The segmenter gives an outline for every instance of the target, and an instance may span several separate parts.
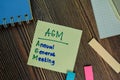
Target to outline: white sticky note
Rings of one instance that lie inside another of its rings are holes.
[[[113,9],[112,8],[112,7],[109,0],[91,0],[92,5],[94,14],[95,16],[96,21],[97,25],[97,26],[99,33],[100,38],[105,38],[117,35],[120,35],[120,21],[116,16]]]
[[[103,58],[114,70],[118,73],[120,72],[120,64],[107,52],[97,41],[93,38],[89,43],[90,46]]]
[[[110,0],[110,3],[116,16],[120,21],[120,0]]]

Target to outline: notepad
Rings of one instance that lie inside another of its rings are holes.
[[[12,24],[18,22],[19,22],[19,23],[23,21],[27,21],[32,20],[32,16],[30,4],[30,0],[0,0],[0,25]]]
[[[42,21],[38,21],[37,24],[34,36],[30,53],[28,61],[28,65],[34,66],[42,68],[59,72],[63,73],[67,73],[67,71],[73,71],[76,59],[76,58],[78,51],[79,46],[82,33],[82,31],[77,29],[75,29],[68,27],[60,25],[50,23]]]
[[[120,21],[116,16],[113,10],[109,0],[91,0],[92,5],[96,21],[98,30],[99,31],[99,35],[101,39],[113,36],[120,35]]]

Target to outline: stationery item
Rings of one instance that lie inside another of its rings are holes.
[[[4,27],[7,27],[7,24],[12,24],[10,25],[14,26],[14,23],[18,22],[20,25],[22,21],[25,21],[30,22],[28,21],[32,19],[32,15],[30,7],[30,0],[0,0],[0,12],[1,10],[0,15],[0,25],[4,25]]]
[[[120,0],[110,0],[110,2],[112,6],[117,18],[120,20]]]
[[[120,72],[120,64],[107,52],[97,41],[93,38],[89,43],[90,46],[103,58],[113,69],[114,70],[118,73]]]
[[[88,80],[94,80],[94,78],[92,66],[86,66],[84,67],[85,79]]]
[[[99,34],[100,38],[105,38],[117,35],[120,35],[120,20],[118,19],[117,18],[115,15],[109,0],[91,0],[92,5],[94,14],[95,16],[96,21]]]
[[[77,51],[78,53],[78,48],[79,46],[82,33],[82,31],[80,30],[75,29],[64,26],[54,24],[38,20],[35,32],[34,37],[32,44],[32,45],[28,61],[28,63],[26,64],[38,67],[47,69],[64,73],[67,73],[68,69],[70,71],[73,71],[75,62],[76,61]]]
[[[71,72],[68,72],[67,75],[66,80],[75,80],[75,73]]]

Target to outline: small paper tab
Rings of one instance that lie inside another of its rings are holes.
[[[93,71],[92,66],[85,66],[84,68],[85,76],[86,80],[94,80]]]
[[[74,80],[75,78],[75,73],[71,72],[68,72],[67,75],[66,80]]]
[[[118,73],[120,72],[120,64],[107,52],[97,41],[93,38],[89,43],[90,46],[103,58],[114,70]]]

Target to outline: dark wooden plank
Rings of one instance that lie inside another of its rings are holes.
[[[108,50],[113,57],[120,63],[120,36],[117,36],[105,39],[100,39],[98,33],[96,24],[90,0],[31,0],[32,11],[34,19],[34,20],[27,24],[24,22],[20,25],[16,24],[15,27],[10,27],[7,29],[3,29],[5,28],[0,29],[0,80],[65,80],[66,75],[62,73],[57,72],[44,69],[30,66],[27,65],[27,61],[29,56],[30,49],[36,25],[36,21],[39,20],[37,19],[49,22],[67,26],[78,29],[82,29],[83,33],[80,46],[79,47],[78,53],[75,65],[74,72],[76,72],[76,79],[74,80],[84,80],[84,74],[83,67],[86,65],[93,65],[93,68],[95,80],[120,80],[120,74],[117,74],[100,56],[96,54],[96,53],[88,44],[88,43],[93,37],[97,39],[104,48]]]

